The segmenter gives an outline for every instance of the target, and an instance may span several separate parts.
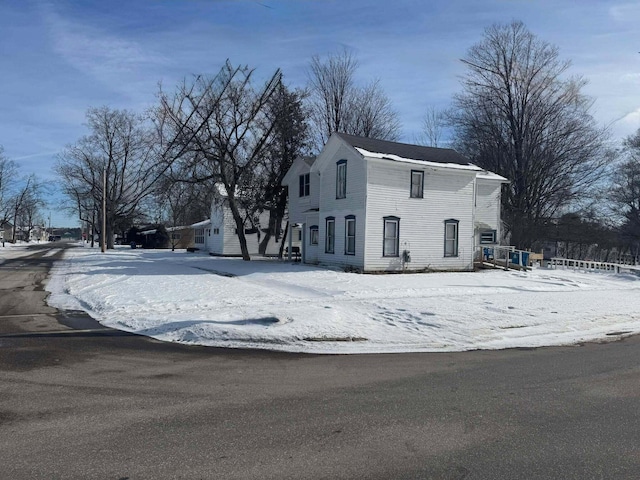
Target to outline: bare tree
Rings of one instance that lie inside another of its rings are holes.
[[[22,181],[20,186],[13,197],[13,222],[14,226],[13,233],[13,241],[15,242],[17,230],[20,229],[24,238],[28,240],[30,237],[41,209],[46,205],[44,198],[44,184],[39,180],[35,174],[32,174]]]
[[[250,190],[255,181],[255,171],[274,130],[274,122],[267,105],[280,83],[281,75],[279,70],[260,88],[256,89],[253,84],[253,70],[246,67],[233,67],[228,61],[215,78],[197,76],[192,83],[183,82],[172,97],[160,91],[160,107],[157,112],[156,121],[166,161],[170,164],[180,163],[178,171],[189,173],[182,181],[197,183],[205,181],[216,182],[221,185],[236,225],[243,259],[250,260],[244,231],[248,222],[253,222],[255,206],[251,199]]]
[[[400,123],[390,101],[379,85],[379,80],[375,80],[368,85],[360,86],[355,82],[355,76],[358,66],[358,61],[349,50],[345,49],[340,52],[328,55],[326,59],[313,55],[309,66],[308,77],[310,116],[317,149],[321,148],[333,132],[338,132],[389,140],[397,140],[400,136]]]
[[[141,213],[139,208],[142,201],[153,192],[154,184],[162,173],[155,148],[156,142],[141,117],[125,110],[115,110],[108,107],[90,108],[87,113],[87,122],[90,132],[73,145],[67,147],[59,157],[55,167],[63,182],[63,191],[77,207],[79,215],[85,220],[91,218],[95,226],[95,212],[101,213],[102,197],[104,191],[106,204],[106,248],[113,248],[115,231],[125,231]],[[106,175],[106,190],[102,188],[104,171]]]
[[[16,183],[18,179],[18,169],[17,165],[14,161],[7,158],[3,153],[3,149],[0,145],[0,230],[8,222],[12,221],[13,208],[14,204],[13,199],[15,193]]]
[[[452,121],[456,129],[458,148],[477,165],[505,176],[511,183],[505,186],[503,198],[503,214],[513,244],[527,249],[537,239],[540,220],[556,215],[563,208],[587,194],[591,186],[600,179],[604,167],[608,160],[603,148],[604,130],[597,127],[590,113],[592,101],[580,92],[586,82],[580,78],[563,78],[570,62],[560,60],[557,47],[538,39],[520,21],[505,25],[494,25],[486,29],[483,40],[471,47],[462,61],[468,68],[462,80],[463,92],[456,96]]]
[[[619,219],[621,233],[628,243],[637,249],[640,244],[640,129],[635,133],[624,140],[623,152],[625,159],[613,169],[609,198],[613,206],[613,215]]]
[[[273,135],[267,146],[256,171],[256,184],[253,190],[254,202],[260,211],[269,211],[268,226],[259,226],[264,234],[260,243],[259,253],[265,254],[269,240],[273,237],[279,240],[280,231],[287,205],[287,189],[281,184],[284,177],[296,158],[309,153],[310,145],[309,131],[306,113],[303,102],[306,93],[299,91],[292,91],[281,83],[266,107],[271,111],[269,115],[274,121]]]
[[[422,119],[421,132],[415,139],[417,144],[434,147],[438,147],[442,143],[442,139],[447,120],[447,116],[446,111],[437,109],[433,106],[429,106],[426,111]]]

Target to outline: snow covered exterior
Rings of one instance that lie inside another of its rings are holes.
[[[218,196],[212,203],[210,224],[207,232],[206,245],[202,249],[208,251],[211,255],[222,256],[241,256],[242,253],[236,226],[231,210],[228,205],[226,198],[222,196]],[[265,233],[257,229],[246,228],[245,235],[249,255],[259,255],[259,244]],[[280,247],[280,242],[276,241],[275,237],[271,236],[264,255],[277,255]],[[269,212],[263,212],[259,217],[259,224],[266,227],[269,223]]]
[[[496,245],[500,238],[500,190],[506,179],[469,163],[467,159],[453,150],[405,144],[334,133],[315,160],[299,158],[282,181],[289,189],[289,223],[302,231],[301,249],[304,262],[358,269],[365,272],[415,270],[471,270],[478,247]]]

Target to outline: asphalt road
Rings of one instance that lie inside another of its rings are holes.
[[[46,306],[43,284],[55,255],[45,256],[48,246],[26,258],[0,262],[0,479],[500,479],[640,479],[640,339],[635,337],[620,341],[571,347],[446,354],[415,354],[332,356],[297,355],[184,346],[164,343],[104,328],[83,316],[72,312],[65,315]]]

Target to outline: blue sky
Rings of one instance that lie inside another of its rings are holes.
[[[640,128],[640,42],[637,35],[640,18],[640,1],[497,0],[406,0],[382,1],[358,0],[75,0],[0,0],[0,142],[7,156],[19,162],[22,173],[37,173],[42,179],[56,181],[51,169],[57,153],[86,133],[83,118],[88,107],[106,105],[140,112],[154,102],[160,81],[169,92],[186,75],[217,72],[226,59],[257,68],[257,74],[265,78],[281,67],[288,85],[303,86],[306,82],[306,69],[311,57],[350,48],[359,60],[358,80],[366,83],[377,77],[401,117],[404,141],[412,141],[419,132],[421,119],[427,107],[445,108],[459,88],[459,77],[464,70],[459,60],[469,47],[481,39],[484,29],[493,23],[522,20],[533,33],[559,47],[562,58],[572,60],[571,74],[582,75],[590,81],[584,91],[595,99],[593,113],[600,124],[610,125],[613,140],[618,140]],[[50,209],[53,225],[76,225],[74,219],[60,211],[54,199]]]

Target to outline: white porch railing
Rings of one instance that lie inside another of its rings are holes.
[[[561,267],[562,268],[569,268],[596,271],[620,273],[622,271],[631,271],[640,273],[640,266],[634,265],[592,261],[561,258],[553,257],[550,261],[550,266],[553,268]]]

